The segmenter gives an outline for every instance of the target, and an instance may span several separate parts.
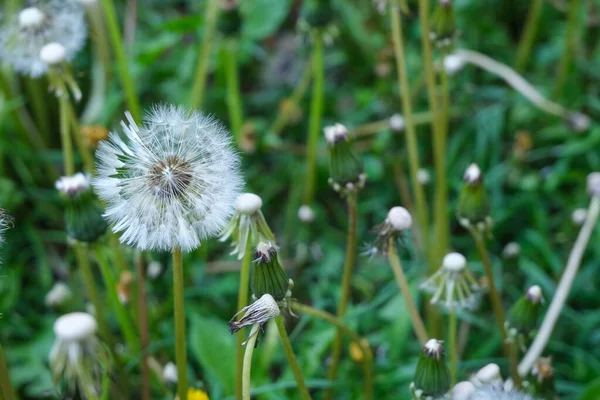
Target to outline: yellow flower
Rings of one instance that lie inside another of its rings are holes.
[[[360,344],[353,340],[350,344],[349,352],[352,360],[358,363],[361,363],[364,359],[364,354]]]
[[[187,396],[188,400],[209,400],[209,397],[207,393],[200,389],[189,388],[188,391]]]

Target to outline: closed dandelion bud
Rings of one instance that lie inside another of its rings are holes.
[[[335,15],[331,0],[312,0],[304,2],[304,8],[302,13],[305,20],[311,28],[322,29],[331,23],[332,23]]]
[[[450,390],[450,373],[445,361],[445,351],[440,340],[430,339],[424,346],[420,355],[411,389],[418,399],[430,396],[434,397],[443,395]]]
[[[554,400],[558,398],[556,391],[554,374],[554,370],[552,366],[550,357],[540,357],[534,364],[532,368],[531,374],[528,380],[530,384],[528,389],[533,395],[542,400]]]
[[[233,249],[231,254],[237,254],[238,259],[242,259],[245,253],[249,248],[253,248],[261,242],[275,242],[276,240],[261,211],[262,203],[262,199],[254,193],[243,193],[237,197],[235,204],[236,213],[221,234],[219,241],[224,241],[231,238]]]
[[[176,383],[178,379],[177,370],[176,365],[172,362],[168,362],[164,367],[162,373],[162,377],[164,382],[169,383]]]
[[[251,281],[251,286],[254,296],[258,298],[266,294],[271,295],[275,300],[280,301],[288,297],[291,281],[281,267],[275,247],[271,243],[265,242],[260,242],[257,246],[254,255],[254,264]]]
[[[537,284],[528,289],[525,295],[518,300],[510,309],[507,315],[507,327],[510,333],[514,335],[519,334],[529,335],[537,326],[537,322],[543,300],[543,297],[541,289]]]
[[[588,175],[587,180],[587,184],[588,192],[591,196],[600,198],[600,172],[593,172]]]
[[[457,217],[462,226],[469,228],[476,228],[482,230],[488,230],[491,224],[490,207],[483,182],[483,177],[480,168],[475,164],[471,164],[466,170],[463,177],[464,183],[459,196],[457,210]]]
[[[344,125],[338,123],[334,125],[324,128],[324,134],[328,144],[330,156],[330,175],[329,182],[334,189],[342,194],[355,192],[363,188],[366,180],[362,162],[357,157],[353,150],[349,132]]]
[[[432,17],[432,24],[430,34],[430,39],[439,47],[444,48],[448,48],[452,46],[456,35],[456,24],[454,12],[452,4],[452,0],[438,0],[437,6],[434,11]]]
[[[65,200],[65,221],[67,236],[72,239],[82,242],[93,242],[106,232],[107,225],[102,216],[102,211],[95,195],[91,188],[89,176],[82,173],[77,174],[60,178],[55,185]]]
[[[228,323],[230,331],[233,334],[237,332],[241,329],[247,326],[251,326],[255,324],[260,324],[261,326],[269,320],[277,317],[280,313],[280,309],[278,304],[274,297],[269,294],[263,294],[260,298],[236,313]],[[235,320],[238,315],[242,315],[239,320]]]
[[[241,17],[239,12],[238,1],[236,0],[220,0],[221,13],[220,12],[217,24],[217,28],[225,37],[235,36],[239,34],[241,29]]]

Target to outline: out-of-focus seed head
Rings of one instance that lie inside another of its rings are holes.
[[[56,42],[51,43],[47,44],[41,49],[40,54],[40,59],[45,63],[51,66],[58,65],[64,62],[66,58],[66,51],[65,47],[61,44]]]
[[[425,169],[421,168],[417,171],[417,180],[420,184],[424,186],[428,185],[431,181],[431,175],[429,171]]]
[[[471,382],[467,381],[458,382],[454,387],[451,392],[451,400],[468,400],[472,394],[476,391],[476,387]]]
[[[239,195],[235,202],[236,210],[240,213],[250,215],[260,210],[262,206],[262,199],[258,195],[251,193],[244,193]]]
[[[508,242],[503,249],[502,254],[505,259],[515,259],[519,257],[521,253],[521,246],[516,242]]]
[[[587,185],[588,193],[592,196],[596,197],[600,197],[600,172],[593,172],[588,175],[587,180]]]
[[[443,60],[443,66],[444,70],[448,75],[453,76],[464,68],[465,62],[464,58],[457,54],[450,54],[445,56]]]
[[[396,132],[400,132],[404,130],[405,125],[405,121],[404,117],[400,114],[394,114],[390,117],[389,122],[389,128]]]
[[[72,297],[72,293],[70,289],[66,283],[62,282],[56,282],[49,292],[46,295],[45,300],[45,304],[49,307],[59,307],[63,305]]]
[[[29,7],[24,9],[20,12],[18,17],[19,25],[22,28],[28,29],[31,28],[37,28],[41,26],[44,21],[46,17],[44,13],[40,9],[36,7]]]
[[[576,132],[584,132],[589,128],[591,121],[590,117],[580,112],[571,112],[566,119],[567,124]]]
[[[312,207],[308,205],[303,205],[299,207],[298,212],[298,217],[301,222],[306,223],[310,223],[314,221],[315,219],[315,213]]]
[[[572,211],[571,218],[572,222],[577,226],[582,226],[585,221],[587,217],[587,209],[585,208],[578,208]]]
[[[168,362],[164,367],[163,369],[162,376],[164,382],[174,384],[172,383],[176,383],[178,379],[178,375],[176,365],[172,362]]]

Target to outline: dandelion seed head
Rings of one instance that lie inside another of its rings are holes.
[[[57,65],[64,62],[66,55],[66,51],[65,47],[61,44],[56,42],[51,43],[47,44],[41,49],[40,54],[40,59],[44,62],[49,65]]]
[[[534,400],[534,398],[529,395],[513,390],[507,390],[502,387],[499,387],[495,385],[485,385],[476,389],[471,395],[468,399],[471,400],[488,400],[492,399],[497,400]]]
[[[417,181],[422,185],[426,185],[430,183],[431,179],[431,175],[428,170],[422,168],[417,171]]]
[[[398,231],[402,231],[408,229],[412,226],[412,219],[411,215],[406,208],[397,206],[390,209],[386,218],[385,223],[389,224],[394,230]]]
[[[484,384],[488,384],[501,382],[502,378],[499,366],[494,363],[490,363],[483,367],[476,373],[475,378],[479,383]]]
[[[75,0],[51,0],[34,7],[26,8],[5,23],[0,29],[0,60],[7,62],[18,73],[35,78],[43,75],[47,72],[50,64],[46,61],[56,60],[58,53],[54,51],[41,57],[42,50],[47,44],[56,43],[62,45],[64,52],[62,56],[62,61],[71,61],[84,45],[87,34],[87,29],[82,6]],[[55,56],[45,59],[44,58],[50,55]]]
[[[235,203],[243,183],[239,168],[240,162],[238,155],[232,148],[231,136],[217,121],[198,112],[189,112],[180,107],[159,105],[154,107],[144,118],[142,125],[138,126],[129,112],[125,113],[127,121],[121,123],[124,133],[123,137],[113,131],[109,136],[109,140],[100,143],[97,152],[97,177],[92,181],[98,196],[108,204],[104,216],[111,224],[114,232],[121,232],[120,240],[124,243],[146,250],[172,251],[176,246],[187,252],[199,246],[202,240],[218,235],[225,226],[235,211]]]
[[[240,213],[250,215],[256,212],[261,209],[262,205],[262,199],[257,195],[253,193],[244,193],[239,195],[235,202],[236,210]]]
[[[466,266],[467,262],[465,257],[461,254],[456,252],[452,252],[447,254],[444,258],[442,264],[444,269],[454,272],[459,272],[463,270]]]
[[[390,118],[388,124],[389,122],[389,127],[393,130],[397,132],[401,132],[404,129],[405,125],[405,121],[404,117],[400,114],[393,114]]]
[[[300,221],[306,223],[310,223],[314,221],[315,217],[315,213],[312,207],[308,205],[303,205],[299,207],[298,212],[298,217]]]
[[[63,315],[56,320],[53,328],[55,335],[60,339],[64,341],[79,341],[94,335],[97,329],[97,323],[94,317],[87,313],[81,312],[74,312]]]
[[[170,383],[176,383],[178,379],[177,369],[175,364],[173,362],[169,362],[164,366],[163,370],[162,375],[164,381]]]
[[[451,395],[451,400],[468,400],[470,397],[476,390],[475,386],[471,382],[467,381],[463,381],[456,384],[452,390]]]
[[[445,72],[449,75],[454,75],[458,72],[464,67],[465,63],[464,58],[457,54],[450,54],[443,58],[443,65]]]

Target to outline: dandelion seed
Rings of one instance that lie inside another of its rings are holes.
[[[189,112],[180,107],[158,105],[146,115],[141,127],[135,123],[130,113],[126,113],[127,122],[122,122],[124,138],[113,132],[107,141],[100,143],[97,151],[98,165],[98,176],[93,182],[96,192],[108,205],[104,216],[112,225],[113,232],[122,232],[120,239],[123,243],[136,246],[144,251],[149,249],[169,251],[179,247],[186,252],[198,247],[202,240],[218,235],[234,212],[236,200],[243,182],[239,169],[240,159],[231,146],[231,136],[218,121],[196,112]]]
[[[44,75],[49,69],[49,61],[55,60],[58,53],[47,50],[49,57],[41,57],[42,48],[51,42],[61,45],[62,60],[71,61],[84,45],[87,33],[83,9],[76,0],[52,0],[51,1],[23,9],[18,13],[0,29],[0,59],[11,65],[13,69],[19,73],[34,78]]]

